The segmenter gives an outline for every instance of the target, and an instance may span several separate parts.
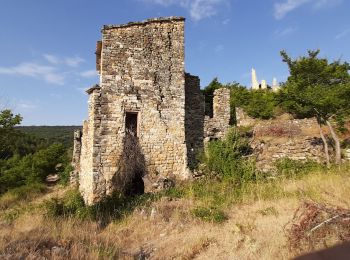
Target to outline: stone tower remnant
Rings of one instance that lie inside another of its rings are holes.
[[[258,90],[259,88],[259,84],[257,79],[256,72],[254,68],[252,68],[252,89],[254,90]]]
[[[261,89],[267,89],[267,85],[266,80],[262,80],[261,83]]]
[[[273,78],[272,89],[275,93],[276,92],[280,89],[280,87],[278,83],[276,78]]]
[[[172,180],[185,179],[190,178],[190,169],[195,165],[196,155],[203,148],[204,130],[204,99],[200,91],[200,82],[198,77],[185,73],[184,62],[184,18],[180,17],[150,19],[142,22],[135,22],[122,25],[105,25],[102,29],[102,40],[97,42],[96,51],[96,68],[100,75],[100,83],[87,90],[89,97],[88,120],[84,121],[82,134],[75,145],[74,156],[75,176],[79,177],[79,189],[86,203],[93,204],[116,191],[131,194],[147,192],[161,188]],[[214,117],[228,113],[219,120],[219,131],[227,130],[229,122],[229,92],[222,90],[214,94]],[[226,104],[224,110],[219,106],[222,102]]]

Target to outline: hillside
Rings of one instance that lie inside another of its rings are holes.
[[[47,140],[51,143],[52,143],[56,142],[64,144],[67,148],[68,147],[73,145],[73,136],[74,130],[78,129],[82,129],[82,126],[19,126],[15,128],[18,129],[23,132],[27,134],[33,135],[33,136]]]
[[[36,197],[19,200],[8,195],[1,198],[0,203],[1,212],[0,259],[15,259],[28,257],[34,259],[45,257],[57,259],[179,259],[287,259],[303,253],[333,245],[349,238],[349,222],[345,220],[349,217],[350,181],[350,171],[349,166],[329,171],[316,170],[297,178],[284,178],[248,185],[242,189],[236,189],[224,181],[203,180],[155,195],[145,195],[126,200],[119,200],[120,205],[102,204],[97,208],[86,209],[82,207],[74,192],[57,186],[46,190],[44,196],[37,194]],[[327,219],[343,212],[344,216],[324,223]]]

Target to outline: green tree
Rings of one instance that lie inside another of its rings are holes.
[[[8,157],[12,156],[11,152],[17,139],[20,134],[19,132],[14,129],[14,125],[15,126],[21,123],[22,119],[22,118],[19,114],[15,115],[8,109],[0,111],[0,159],[10,158]]]
[[[300,118],[305,118],[316,117],[319,127],[320,135],[323,141],[328,167],[329,161],[328,144],[326,139],[322,130],[322,125],[327,125],[330,131],[335,144],[336,155],[335,162],[341,164],[341,157],[340,142],[336,132],[331,123],[335,121],[341,123],[344,116],[348,116],[350,107],[348,101],[350,97],[350,77],[349,72],[350,66],[347,62],[342,63],[338,60],[330,63],[324,58],[318,58],[319,50],[314,51],[308,51],[308,56],[298,58],[294,60],[284,51],[280,51],[284,62],[289,66],[290,75],[279,96],[282,105],[287,111]]]
[[[223,84],[219,82],[217,77],[215,77],[209,84],[209,85],[205,87],[202,91],[203,94],[205,99],[205,113],[211,117],[213,116],[213,100],[214,92],[216,89],[223,88],[224,86]]]

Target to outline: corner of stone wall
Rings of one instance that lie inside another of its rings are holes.
[[[80,164],[79,183],[79,188],[84,199],[87,204],[92,204],[94,203],[105,195],[105,184],[103,176],[100,172],[100,136],[101,114],[101,88],[97,85],[95,85],[86,91],[89,95],[89,113],[88,120],[84,122],[82,141]]]
[[[70,175],[70,184],[73,186],[78,186],[79,184],[80,161],[81,156],[82,138],[82,131],[79,129],[74,131],[73,149],[73,153],[72,160],[71,164],[73,168],[73,170]]]

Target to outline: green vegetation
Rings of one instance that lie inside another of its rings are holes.
[[[294,160],[287,158],[283,158],[275,162],[275,165],[279,174],[287,178],[299,178],[306,174],[307,174],[313,171],[321,171],[325,170],[323,165],[320,164],[314,161],[309,160],[307,161],[300,161]]]
[[[15,115],[9,110],[4,110],[0,112],[0,136],[1,140],[0,145],[0,194],[10,191],[15,193],[20,191],[23,193],[28,193],[35,192],[35,187],[39,187],[45,180],[47,175],[58,173],[64,175],[63,182],[67,182],[67,173],[69,170],[70,159],[67,151],[67,147],[60,143],[55,143],[47,139],[47,140],[21,132],[14,126],[20,123],[22,119],[20,115]],[[20,197],[26,196],[22,194]]]
[[[337,134],[332,125],[332,121],[336,121],[341,128],[344,123],[344,118],[348,117],[350,112],[350,106],[349,102],[350,96],[350,74],[349,76],[350,65],[346,62],[342,63],[339,61],[329,63],[327,59],[318,58],[319,50],[314,51],[308,51],[308,56],[303,57],[293,60],[289,57],[285,51],[280,52],[284,62],[289,66],[290,75],[286,83],[279,96],[281,106],[288,112],[298,117],[316,117],[320,128],[320,133],[324,144],[328,167],[330,163],[328,149],[328,143],[322,131],[321,125],[327,125],[331,134],[336,152],[335,161],[337,164],[341,164],[341,158],[340,141]]]
[[[14,128],[30,136],[37,137],[35,138],[44,140],[49,143],[60,143],[64,145],[64,146],[68,148],[73,146],[73,138],[74,130],[83,128],[80,126],[17,126],[19,127]]]
[[[192,210],[192,214],[196,217],[197,217],[205,221],[210,222],[217,223],[221,223],[228,219],[227,218],[227,217],[223,211],[213,207],[209,208],[202,207],[198,207]]]
[[[81,219],[100,220],[98,221],[108,222],[112,220],[120,219],[130,214],[137,207],[148,205],[153,201],[161,197],[161,194],[146,194],[135,196],[126,196],[119,194],[115,194],[92,206],[85,206],[83,199],[79,191],[77,190],[70,190],[64,194],[64,198],[53,198],[45,202],[44,208],[47,216],[52,217],[75,217]]]
[[[251,152],[251,149],[248,142],[248,139],[240,136],[237,130],[234,127],[227,135],[225,139],[210,142],[208,145],[206,154],[202,157],[202,163],[205,164],[209,173],[213,172],[222,178],[228,179],[238,185],[248,181],[257,179],[256,170],[252,161],[242,158],[242,156],[247,155]]]
[[[314,51],[308,51],[308,55],[292,60],[285,51],[280,51],[284,62],[289,66],[290,75],[287,81],[282,87],[280,91],[275,93],[269,90],[250,90],[236,83],[221,84],[216,77],[203,91],[205,95],[206,108],[212,108],[212,98],[214,90],[223,87],[231,89],[231,112],[232,122],[235,123],[235,107],[242,107],[248,115],[254,118],[265,119],[269,119],[285,112],[292,114],[295,118],[308,118],[315,117],[318,121],[320,133],[324,146],[328,167],[330,167],[330,162],[328,145],[333,142],[335,150],[335,163],[341,164],[341,143],[339,139],[337,131],[345,131],[344,125],[345,121],[349,119],[350,109],[350,73],[349,75],[350,65],[346,62],[336,61],[330,62],[325,58],[318,58],[319,50]],[[322,125],[326,125],[330,132],[332,139],[331,143],[326,137],[322,129]]]

